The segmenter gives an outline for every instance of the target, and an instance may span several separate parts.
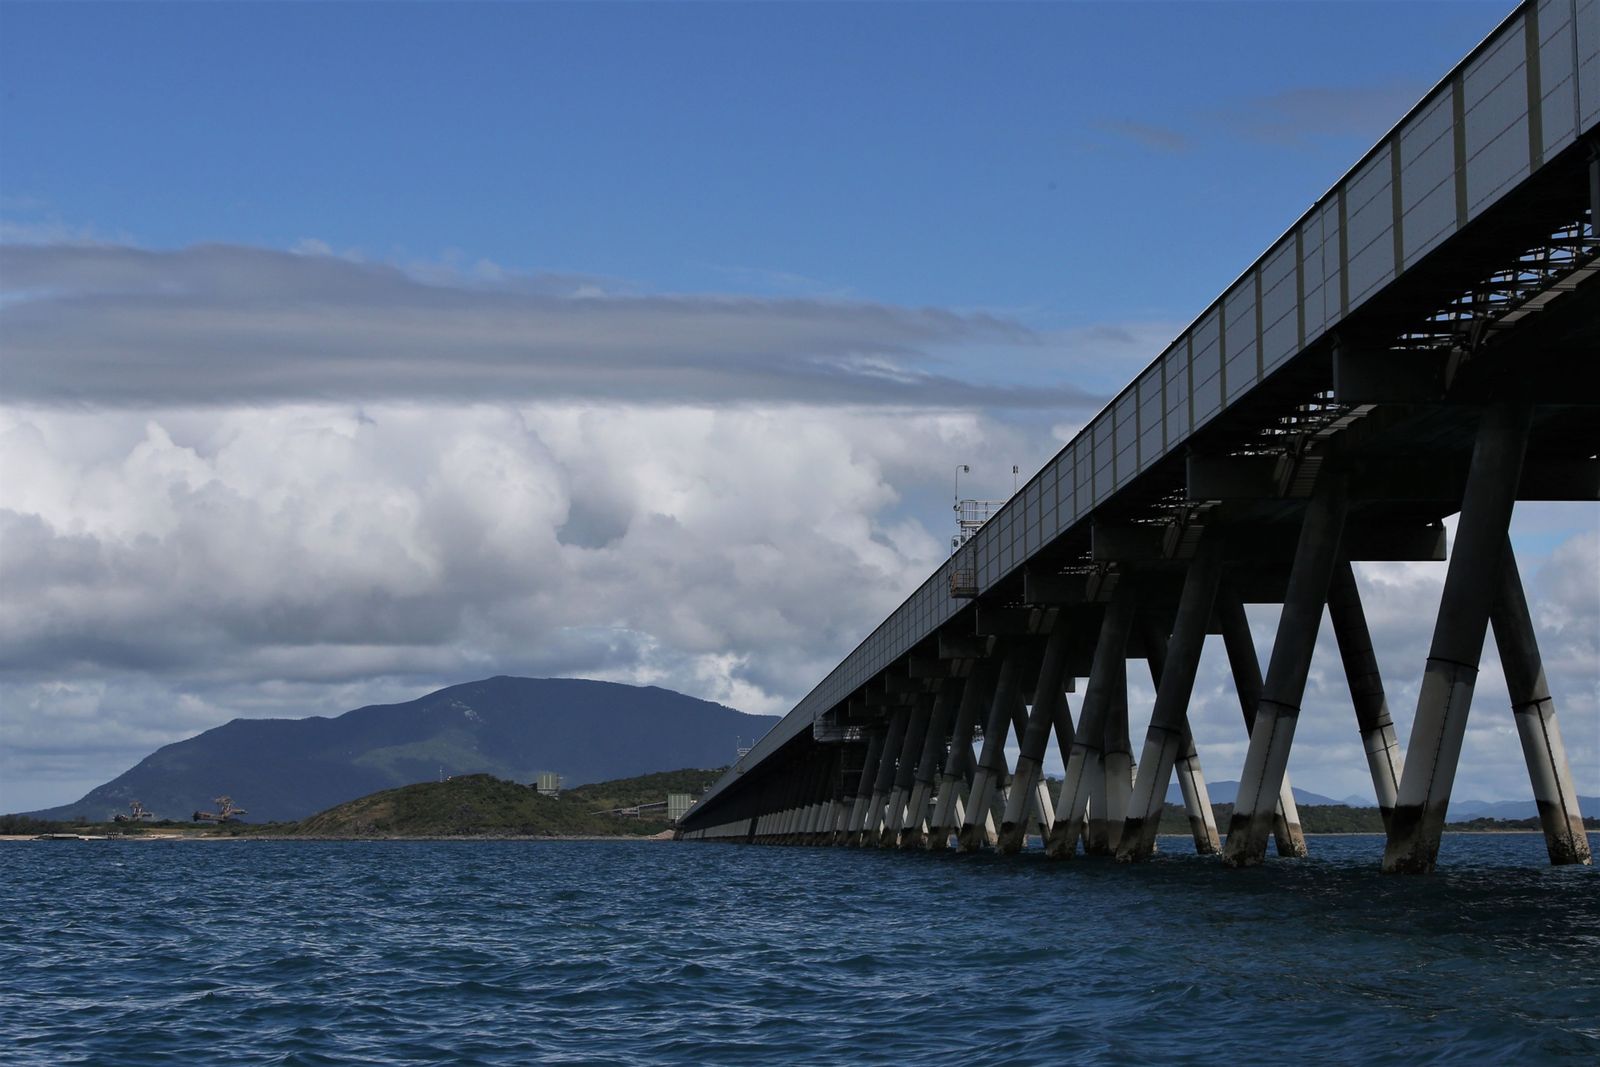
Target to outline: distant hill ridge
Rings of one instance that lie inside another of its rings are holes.
[[[1538,817],[1537,804],[1531,798],[1526,800],[1486,801],[1467,799],[1451,799],[1446,817],[1451,821],[1485,818],[1516,820]],[[1340,800],[1293,786],[1294,797],[1298,805],[1376,808],[1375,800],[1370,796],[1351,795]],[[1233,779],[1208,783],[1209,798],[1214,805],[1231,805],[1235,803],[1239,783]],[[1600,797],[1581,796],[1577,798],[1582,814],[1589,816],[1600,814]],[[1165,803],[1169,805],[1183,805],[1180,787],[1175,782],[1169,786]]]
[[[370,793],[449,775],[482,774],[528,783],[541,771],[558,771],[569,786],[632,777],[672,768],[717,767],[730,763],[738,738],[747,744],[770,729],[777,717],[752,715],[666,689],[578,679],[534,679],[500,676],[448,687],[409,702],[359,708],[333,718],[239,719],[160,749],[123,774],[73,803],[29,814],[40,818],[67,819],[81,813],[101,820],[137,799],[159,817],[182,819],[226,793],[249,812],[248,821],[297,820]]]

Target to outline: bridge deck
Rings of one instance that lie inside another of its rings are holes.
[[[1594,145],[1600,121],[1600,0],[1527,0],[1448,74],[1122,391],[953,557],[937,570],[715,785],[683,823],[687,830],[708,827],[785,746],[808,742],[823,720],[846,721],[851,700],[907,671],[908,655],[946,635],[973,634],[978,614],[1034,605],[1027,588],[1060,576],[1105,576],[1140,530],[1168,542],[1157,557],[1184,560],[1183,526],[1195,513],[1280,533],[1286,552],[1292,550],[1317,465],[1296,466],[1293,456],[1335,436],[1358,472],[1350,524],[1405,532],[1420,544],[1436,533],[1438,519],[1458,511],[1481,402],[1502,392],[1508,372],[1539,401],[1527,455],[1530,475],[1593,458],[1597,448],[1595,337]],[[974,602],[950,596],[951,571],[959,566],[975,573],[978,595]],[[1428,467],[1425,479],[1395,473],[1408,457]],[[1246,596],[1281,602],[1281,580]],[[1260,461],[1206,468],[1207,456]],[[1374,537],[1368,558],[1384,558],[1385,539]]]

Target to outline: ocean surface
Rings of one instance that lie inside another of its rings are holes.
[[[1381,837],[1312,837],[1313,859],[1235,873],[1194,857],[1186,839],[1162,838],[1164,853],[1146,865],[845,850],[635,842],[0,842],[0,1064],[744,1063],[1600,1063],[1600,871],[1547,867],[1538,835],[1449,835],[1433,878],[1380,876]]]

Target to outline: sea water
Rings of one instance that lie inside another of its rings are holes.
[[[1103,861],[652,842],[277,842],[252,840],[0,843],[0,1062],[21,1064],[750,1063],[1600,1063],[1600,882],[1595,869],[1548,868],[1538,835],[1449,835],[1434,877],[1383,877],[1380,837],[1312,837],[1313,858],[1234,872],[1192,855],[1187,840],[1165,837],[1159,857],[1135,867]]]

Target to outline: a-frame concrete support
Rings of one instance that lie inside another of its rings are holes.
[[[1434,869],[1484,642],[1504,556],[1508,553],[1507,535],[1531,423],[1531,405],[1515,400],[1486,408],[1480,423],[1424,676],[1382,867],[1390,873],[1429,873]]]
[[[1129,576],[1123,576],[1113,593],[1102,620],[1071,751],[1066,762],[1065,775],[1057,802],[1054,825],[1046,843],[1047,856],[1069,858],[1075,854],[1077,839],[1089,805],[1093,782],[1089,769],[1102,758],[1107,714],[1112,704],[1115,686],[1121,685],[1125,696],[1125,660],[1128,641],[1138,609],[1139,598],[1136,584]]]
[[[1341,472],[1325,465],[1304,515],[1260,702],[1251,730],[1250,743],[1222,858],[1232,867],[1263,863],[1269,837],[1273,834],[1295,728],[1333,571],[1340,558],[1339,547],[1347,506],[1346,484]]]
[[[992,702],[997,675],[997,666],[992,660],[980,659],[974,665],[961,694],[944,767],[937,783],[933,815],[930,821],[927,845],[930,850],[942,850],[947,847],[949,837],[963,825],[964,807],[961,802],[962,795],[974,770],[971,758],[972,741],[979,714]]]
[[[919,848],[926,846],[929,821],[928,805],[933,796],[936,775],[944,764],[947,745],[946,739],[950,731],[952,707],[964,689],[962,679],[946,679],[937,693],[924,736],[921,752],[915,769],[913,786],[907,804],[907,815],[897,843],[900,848]]]
[[[1070,632],[1066,612],[1060,612],[1048,638],[1034,692],[1032,707],[1021,736],[1017,761],[997,841],[998,851],[1008,854],[1020,851],[1024,843],[1030,810],[1037,808],[1044,832],[1048,833],[1053,821],[1053,807],[1044,778],[1042,764],[1052,730],[1057,724],[1064,706],[1063,688]]]
[[[1173,627],[1129,807],[1116,854],[1119,863],[1146,859],[1153,852],[1165,795],[1177,761],[1192,762],[1193,745],[1187,722],[1187,708],[1221,574],[1222,542],[1215,537],[1203,537],[1186,574]],[[1186,804],[1205,810],[1209,805],[1206,796],[1189,796],[1196,779],[1190,774],[1185,792]]]
[[[1018,684],[1022,658],[1018,649],[1012,648],[1005,653],[999,671],[985,727],[984,743],[977,764],[957,847],[964,852],[974,851],[989,843],[988,824],[992,799],[1004,784],[1005,768],[1004,746],[1018,696]]]
[[[1508,545],[1504,551],[1496,600],[1491,611],[1491,621],[1509,691],[1513,711],[1552,865],[1592,864],[1592,856],[1556,715],[1556,710],[1545,679],[1540,653],[1514,555]]]
[[[1216,613],[1222,632],[1248,736],[1252,729],[1263,686],[1258,660],[1243,603],[1234,590],[1225,587],[1219,596]],[[1304,858],[1308,853],[1289,777],[1286,772],[1280,789],[1274,824],[1274,834],[1279,856]]]
[[[1328,610],[1341,656],[1378,805],[1386,832],[1390,829],[1402,771],[1402,758],[1352,566],[1347,560],[1335,567],[1328,595]]]

